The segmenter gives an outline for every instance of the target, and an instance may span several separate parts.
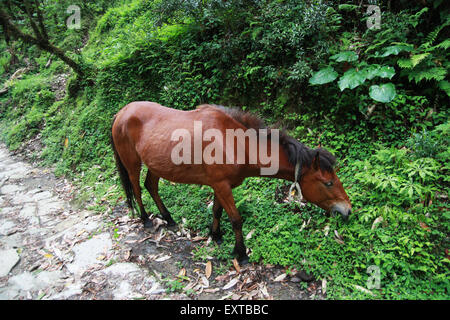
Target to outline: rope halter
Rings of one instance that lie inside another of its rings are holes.
[[[291,186],[289,190],[288,200],[291,201],[295,200],[299,202],[303,202],[303,197],[299,181],[301,169],[301,165],[299,160],[298,160],[295,166],[295,179]],[[294,199],[295,196],[298,199]]]

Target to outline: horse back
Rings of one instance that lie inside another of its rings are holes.
[[[215,129],[225,133],[226,129],[236,129],[240,128],[245,130],[244,126],[213,106],[203,104],[194,110],[186,111],[169,108],[153,102],[136,101],[129,104],[119,111],[113,126],[113,139],[121,144],[124,153],[131,154],[133,159],[144,163],[152,173],[171,181],[185,183],[205,184],[210,185],[219,179],[227,178],[238,181],[241,177],[233,179],[237,174],[238,169],[236,165],[215,164],[211,165],[199,164],[185,164],[175,165],[171,159],[172,150],[178,142],[171,139],[173,132],[178,129],[187,130],[192,137],[194,137],[194,121],[201,123],[203,131],[210,129]]]

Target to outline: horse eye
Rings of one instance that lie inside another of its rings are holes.
[[[333,182],[331,181],[323,183],[328,187],[331,187],[333,184]]]

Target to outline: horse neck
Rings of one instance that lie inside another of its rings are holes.
[[[273,176],[275,178],[282,179],[290,181],[294,181],[295,179],[295,166],[291,164],[288,160],[288,158],[286,152],[283,148],[279,147],[279,169],[277,174]]]
[[[288,161],[288,157],[286,151],[280,146],[278,151],[279,171],[274,175],[261,175],[261,169],[267,166],[261,165],[259,160],[257,165],[252,165],[250,170],[247,171],[249,176],[258,177],[275,178],[282,179],[290,181],[294,181],[295,173],[295,166]]]

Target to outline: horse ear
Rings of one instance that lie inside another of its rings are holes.
[[[313,164],[314,171],[315,170],[319,170],[320,168],[320,155],[319,151],[317,151],[314,157]]]

